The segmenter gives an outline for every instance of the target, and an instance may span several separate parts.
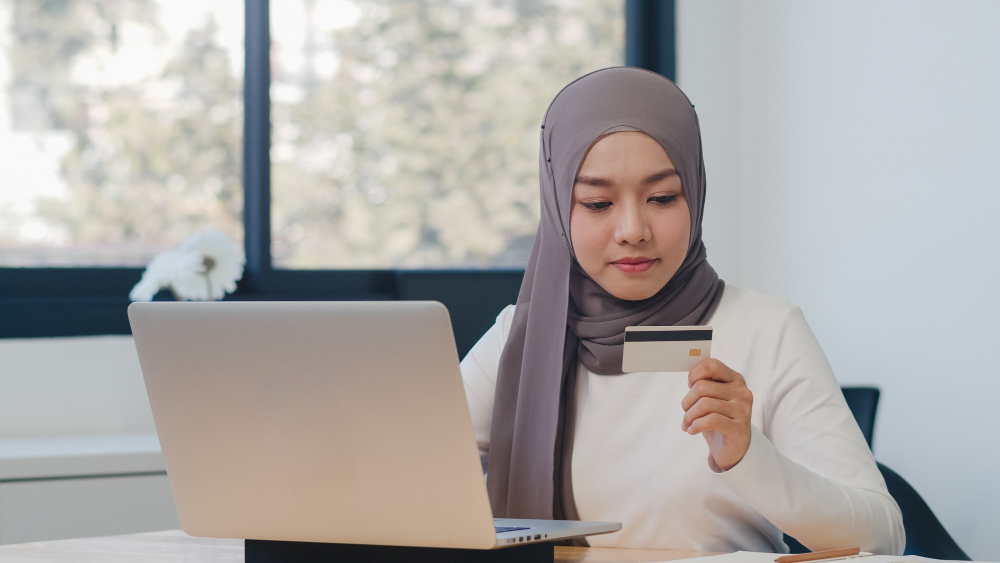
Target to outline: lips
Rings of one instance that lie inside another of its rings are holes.
[[[629,273],[639,273],[648,270],[657,259],[644,257],[628,257],[619,260],[612,263],[615,267],[624,272]]]

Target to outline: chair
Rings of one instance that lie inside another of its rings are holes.
[[[871,450],[872,449],[874,426],[880,392],[878,388],[872,387],[842,387],[842,392],[850,409],[856,420]]]
[[[878,468],[883,476],[889,493],[895,499],[901,510],[906,538],[905,555],[913,555],[946,560],[970,560],[951,537],[926,503],[911,485],[895,472],[881,463],[877,463]],[[880,392],[875,387],[842,387],[843,394],[870,448],[873,442],[873,430]],[[789,546],[791,553],[805,553],[810,551],[792,537],[784,535],[785,543]]]
[[[883,476],[889,493],[895,499],[901,510],[906,538],[904,555],[913,555],[943,560],[957,560],[966,561],[970,560],[969,556],[962,550],[948,533],[927,504],[912,486],[894,471],[881,463],[877,463],[878,468]],[[785,541],[792,553],[806,553],[810,551],[793,538],[785,534]]]
[[[896,501],[901,509],[906,537],[905,555],[916,555],[935,559],[968,561],[970,559],[951,537],[926,503],[913,487],[894,471],[881,463],[876,463],[884,478],[889,492]]]
[[[874,427],[880,393],[879,388],[863,386],[851,387],[842,387],[842,392],[850,409],[856,420],[870,448],[872,448]],[[792,554],[807,553],[811,551],[795,539],[785,534],[784,539]]]
[[[450,313],[459,358],[463,358],[484,333],[494,325],[498,313],[507,305],[516,303],[524,270],[439,271],[419,270],[398,270],[395,275],[395,297],[400,300],[435,300],[444,304]]]

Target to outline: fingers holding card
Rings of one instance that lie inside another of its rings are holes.
[[[622,368],[625,373],[648,372],[673,372],[687,375],[689,390],[681,405],[685,413],[681,425],[684,432],[702,435],[708,444],[710,452],[710,466],[715,470],[727,470],[739,462],[748,450],[751,432],[750,425],[753,397],[742,375],[711,356],[713,328],[709,326],[636,326],[626,328]]]

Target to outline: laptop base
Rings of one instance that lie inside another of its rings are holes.
[[[246,539],[245,544],[245,563],[330,563],[335,562],[396,563],[403,561],[413,563],[554,563],[554,546],[552,542],[537,543],[490,550],[344,544],[258,540]]]

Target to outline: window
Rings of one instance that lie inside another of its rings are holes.
[[[540,0],[522,3],[509,0],[300,0],[272,4],[271,145],[272,250],[274,265],[287,268],[524,267],[538,223],[538,129],[549,101],[566,83],[587,72],[624,63],[624,12],[621,0]]]
[[[179,243],[188,235],[210,227],[219,229],[242,241],[242,187],[240,172],[242,144],[243,6],[230,0],[203,0],[194,4],[155,0],[41,2],[30,0],[0,1],[0,144],[5,154],[5,184],[0,193],[0,266],[48,266],[145,265],[155,253]]]
[[[0,145],[5,151],[8,179],[0,188],[0,337],[128,334],[127,295],[152,255],[205,228],[220,228],[245,245],[248,265],[235,299],[393,299],[431,292],[456,294],[468,302],[484,297],[468,287],[486,288],[500,300],[518,283],[536,225],[538,127],[549,100],[570,80],[595,68],[624,63],[673,75],[673,0],[293,0],[286,2],[219,0],[177,3],[166,0],[0,0]],[[474,339],[479,325],[469,322],[456,336]]]

